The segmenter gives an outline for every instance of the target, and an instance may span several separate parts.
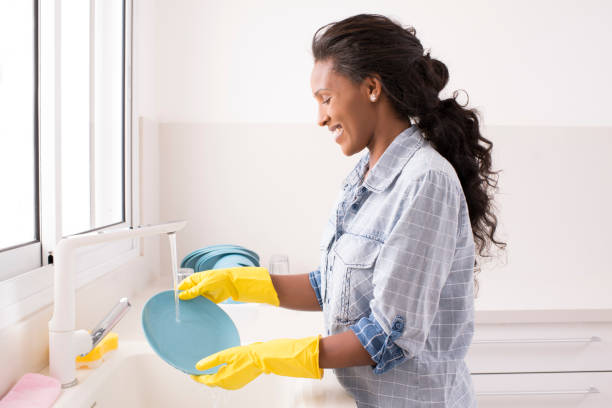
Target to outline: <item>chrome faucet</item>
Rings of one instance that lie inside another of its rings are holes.
[[[49,365],[50,375],[58,379],[64,389],[77,384],[75,359],[76,355],[83,355],[89,352],[108,333],[127,311],[130,305],[127,299],[122,299],[118,305],[94,328],[91,335],[85,330],[76,330],[75,315],[75,280],[76,282],[74,251],[78,248],[110,241],[135,238],[160,234],[173,234],[185,227],[187,221],[176,221],[167,223],[105,231],[100,231],[70,236],[60,240],[54,251],[54,293],[53,316],[49,323]]]
[[[128,311],[131,305],[126,297],[120,299],[118,303],[113,308],[106,317],[101,320],[91,332],[92,346],[92,350],[109,333]],[[88,353],[80,354],[83,356]]]

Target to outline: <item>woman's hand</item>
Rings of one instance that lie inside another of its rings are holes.
[[[209,375],[190,376],[196,381],[211,386],[217,386],[227,389],[239,389],[263,373],[272,373],[284,376],[321,379],[324,371],[319,367],[319,335],[300,339],[281,339],[230,348],[204,358],[195,365],[198,370],[206,370],[225,363],[215,374]]]
[[[236,301],[247,302],[264,303],[279,306],[279,299],[267,269],[262,267],[235,267],[221,269],[209,270],[196,273],[181,281],[177,289],[183,291],[179,295],[180,300],[189,300],[201,295],[216,303],[222,302],[230,297]]]

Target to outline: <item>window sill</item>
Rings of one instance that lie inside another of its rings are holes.
[[[53,283],[54,265],[46,265],[2,282],[0,282],[0,330],[23,319],[27,316],[53,303]],[[139,256],[139,248],[136,244],[133,248],[118,254],[99,264],[80,271],[77,275],[75,289],[78,289],[98,278],[114,270]]]

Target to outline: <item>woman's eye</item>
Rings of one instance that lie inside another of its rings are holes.
[[[321,103],[325,104],[328,104],[331,98],[330,96],[329,98],[328,98],[322,101],[324,102]]]

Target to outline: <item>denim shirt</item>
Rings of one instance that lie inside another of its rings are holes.
[[[370,153],[364,155],[344,182],[336,204],[324,230],[320,246],[321,254],[320,268],[310,274],[310,280],[324,313],[325,325],[328,336],[351,329],[377,364],[336,369],[337,380],[355,397],[358,407],[472,407],[476,405],[470,374],[464,360],[473,337],[473,274],[475,250],[467,206],[460,182],[452,166],[422,136],[414,125],[397,136],[363,180]]]

